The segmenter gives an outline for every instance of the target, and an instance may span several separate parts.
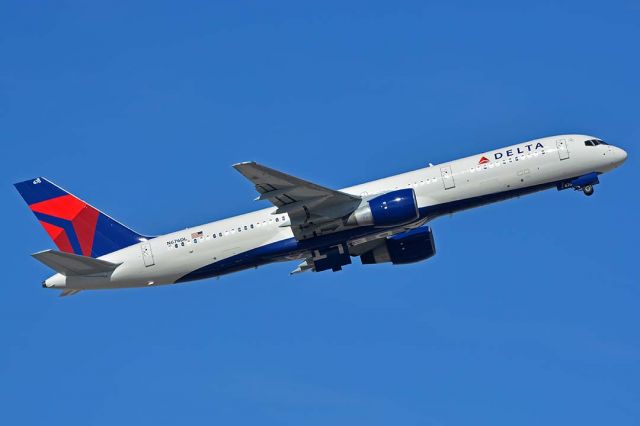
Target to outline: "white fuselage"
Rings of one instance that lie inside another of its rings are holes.
[[[604,173],[618,166],[627,157],[624,151],[611,145],[585,146],[584,141],[594,138],[584,135],[562,135],[532,141],[503,148],[342,189],[346,193],[364,197],[403,188],[414,188],[421,215],[421,224],[437,216],[523,194],[553,187],[555,183],[594,172]],[[250,256],[261,248],[276,243],[282,244],[283,251],[268,261],[286,260],[299,258],[301,254],[288,223],[287,214],[273,215],[276,207],[272,207],[160,236],[100,257],[107,261],[122,264],[108,277],[67,277],[57,274],[45,281],[46,287],[88,289],[133,287],[174,283],[196,270],[245,253]],[[257,257],[255,262],[244,263],[241,269],[269,262]],[[369,233],[377,237],[381,230],[373,229]],[[493,193],[505,195],[492,198]],[[384,230],[389,235],[396,231]],[[230,268],[228,273],[239,269]]]

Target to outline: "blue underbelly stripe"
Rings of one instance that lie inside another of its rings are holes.
[[[270,263],[289,254],[302,251],[318,249],[346,242],[351,239],[361,237],[380,232],[382,228],[376,228],[372,226],[357,228],[300,241],[291,238],[264,245],[207,265],[183,276],[175,282],[185,282],[218,276]],[[437,205],[420,208],[420,219],[428,218],[430,220],[440,216],[528,194],[555,187],[560,182],[553,182],[491,194],[454,201]]]

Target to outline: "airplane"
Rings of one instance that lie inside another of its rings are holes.
[[[357,256],[364,265],[387,263],[399,265],[423,261],[435,255],[436,251],[432,228],[426,224],[441,216],[552,188],[560,190],[574,189],[591,197],[601,175],[621,165],[628,158],[625,151],[593,136],[568,134],[538,139],[369,182],[339,190],[335,190],[284,173],[254,162],[237,163],[233,167],[252,183],[259,194],[256,200],[270,202],[272,207],[158,236],[147,236],[136,232],[41,176],[14,184],[59,250],[46,250],[31,255],[57,273],[42,282],[44,288],[61,290],[61,296],[69,296],[85,290],[113,289],[174,284],[215,277],[275,262],[302,261],[292,274],[308,271],[339,271]]]

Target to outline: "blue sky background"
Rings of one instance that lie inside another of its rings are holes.
[[[80,2],[3,1],[0,5],[0,144],[4,159],[0,173],[4,227],[2,250],[4,276],[0,301],[0,422],[4,424],[112,425],[116,424],[441,425],[638,424],[640,420],[640,295],[638,267],[638,165],[640,70],[640,4],[633,0],[600,2],[237,2]],[[628,150],[630,158],[622,168],[604,176],[591,199],[578,193],[549,191],[432,222],[439,254],[430,261],[405,267],[352,265],[340,273],[287,275],[296,264],[275,265],[214,280],[170,287],[87,293],[62,300],[39,286],[50,271],[28,255],[53,246],[10,184],[42,174],[142,233],[158,234],[259,208],[251,185],[229,166],[250,159],[337,188],[526,140],[566,132],[591,133]]]

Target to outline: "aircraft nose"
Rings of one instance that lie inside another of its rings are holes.
[[[626,161],[628,155],[626,151],[620,148],[616,148],[616,164],[620,165]]]

